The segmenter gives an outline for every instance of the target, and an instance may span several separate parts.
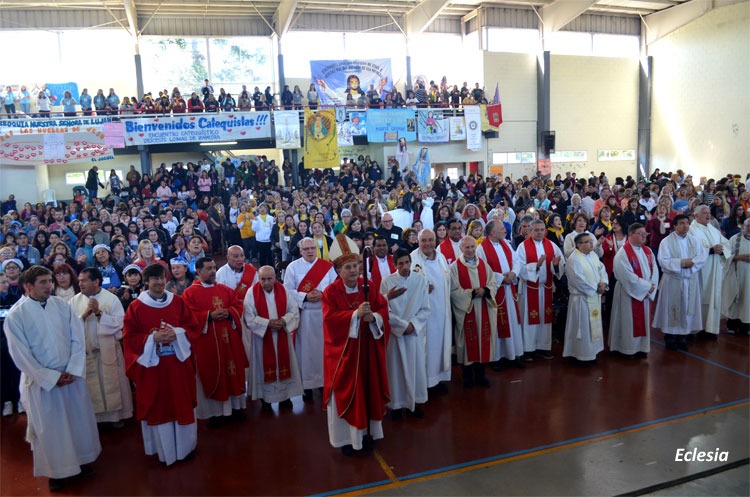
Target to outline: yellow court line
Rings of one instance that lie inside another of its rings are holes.
[[[539,450],[488,462],[480,463],[410,479],[404,481],[400,481],[380,453],[376,450],[375,455],[381,467],[392,482],[377,486],[334,495],[337,497],[351,497],[370,494],[368,493],[402,487],[408,485],[459,474],[478,469],[491,467],[515,461],[552,453],[562,450],[576,447],[595,442],[622,436],[693,419],[710,414],[714,414],[749,406],[750,402],[745,402],[740,404],[718,408],[675,419],[671,419],[645,426],[635,428],[554,447]]]
[[[398,479],[392,469],[385,460],[379,451],[375,450],[374,453],[376,459],[385,473],[394,484],[398,483]]]

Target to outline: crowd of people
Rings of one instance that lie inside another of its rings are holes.
[[[667,350],[687,350],[692,340],[716,340],[726,317],[726,332],[747,336],[750,324],[750,176],[729,175],[717,180],[656,171],[648,178],[607,178],[604,173],[579,179],[573,172],[554,177],[488,178],[473,174],[454,181],[440,174],[422,186],[393,162],[389,178],[369,156],[346,160],[338,172],[301,170],[303,187],[292,188],[290,163],[282,165],[283,185],[275,163],[260,156],[257,161],[225,162],[218,168],[201,162],[160,166],[150,176],[131,168],[124,179],[111,171],[107,197],[96,166],[89,173],[86,190],[68,204],[17,207],[13,196],[3,203],[0,290],[4,321],[2,369],[4,415],[27,409],[36,476],[49,476],[51,490],[61,489],[71,475],[88,473],[100,450],[97,422],[117,427],[135,414],[142,427],[145,451],[168,465],[193,456],[198,436],[196,419],[207,419],[209,427],[244,418],[247,397],[260,401],[261,410],[291,408],[294,396],[315,403],[316,391],[327,414],[330,444],[348,455],[371,449],[383,433],[381,421],[388,411],[393,420],[426,416],[421,406],[432,396],[445,394],[456,362],[464,388],[491,387],[486,369],[523,368],[536,361],[553,359],[553,342],[562,343],[562,356],[577,366],[592,368],[607,344],[609,353],[639,361],[649,356],[653,326],[661,331]],[[23,403],[19,402],[19,369],[22,374]]]
[[[102,88],[93,95],[84,87],[79,97],[66,90],[61,99],[49,92],[45,85],[30,92],[25,85],[15,92],[9,85],[0,96],[0,108],[4,108],[8,117],[50,117],[52,107],[60,106],[64,117],[103,115],[172,114],[206,112],[263,111],[274,109],[292,110],[305,108],[317,109],[320,104],[320,98],[316,85],[312,83],[305,92],[297,85],[292,89],[287,85],[277,94],[268,85],[262,92],[257,85],[251,92],[245,84],[235,96],[221,88],[216,92],[207,78],[199,89],[183,95],[177,86],[170,91],[164,89],[155,94],[149,91],[142,96],[119,96],[114,88],[109,88],[107,95]],[[376,90],[373,85],[368,89],[357,87],[347,93],[346,106],[360,108],[435,107],[457,107],[488,102],[484,90],[478,82],[471,89],[466,81],[459,90],[458,85],[449,85],[445,76],[439,84],[434,81],[426,82],[418,79],[411,88],[406,90],[406,97],[395,87],[390,91]],[[36,112],[32,114],[31,103],[36,103]]]

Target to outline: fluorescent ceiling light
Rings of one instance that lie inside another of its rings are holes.
[[[230,141],[226,142],[208,142],[198,144],[201,146],[216,146],[231,145],[235,145],[238,143],[235,141]]]

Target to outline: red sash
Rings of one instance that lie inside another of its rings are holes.
[[[445,257],[449,265],[457,260],[454,250],[452,242],[450,238],[446,238],[439,246],[441,254]]]
[[[278,382],[291,378],[290,358],[287,332],[282,329],[278,330],[277,349],[275,351],[271,330],[267,329],[263,339],[263,359],[264,383],[277,382],[277,352],[278,350]],[[258,316],[268,319],[269,315],[266,299],[261,285],[257,284],[252,287],[254,301]],[[282,317],[285,313],[287,303],[285,287],[277,281],[274,286],[274,292],[277,314],[278,318]]]
[[[490,355],[491,326],[489,320],[489,313],[486,299],[482,297],[481,302],[482,307],[481,314],[481,330],[478,329],[473,306],[468,310],[464,319],[463,328],[466,345],[466,359],[470,362],[488,362],[491,360]],[[467,290],[474,289],[467,267],[458,259],[457,267],[459,282],[462,288]],[[479,279],[479,287],[485,288],[487,284],[487,273],[483,260],[477,259],[477,268]]]
[[[239,282],[237,287],[235,289],[241,301],[244,301],[245,296],[248,290],[252,285],[257,271],[253,265],[245,263],[244,267],[243,274]]]
[[[374,254],[372,258],[371,276],[371,280],[375,286],[374,288],[379,289],[383,277],[380,272],[379,262],[377,258]],[[393,257],[391,254],[387,254],[387,262],[390,270],[390,274],[394,273],[396,269],[393,259]]]
[[[631,298],[631,305],[633,316],[633,337],[647,337],[646,329],[645,306],[650,304],[648,298],[642,302],[638,301],[637,299]],[[634,272],[639,278],[643,278],[643,273],[637,256],[634,250],[628,241],[623,246],[629,262],[633,268]],[[650,269],[653,273],[653,256],[651,250],[644,245],[642,247],[648,259]]]
[[[547,276],[544,288],[544,324],[552,324],[553,314],[552,299],[553,301],[552,263],[555,253],[552,243],[545,237],[542,241],[545,256],[545,260],[544,264]],[[535,282],[527,281],[527,307],[529,314],[529,324],[535,325],[542,324],[540,319],[539,298],[539,282]],[[534,240],[528,237],[523,243],[527,263],[538,263],[538,258]]]
[[[498,328],[498,338],[511,338],[510,322],[507,318],[505,309],[506,293],[505,285],[500,285],[497,290],[496,295],[496,301],[498,305],[498,314],[497,318]],[[492,243],[487,237],[481,243],[482,247],[491,270],[496,273],[502,273],[502,267],[496,252]],[[501,239],[500,244],[510,268],[512,268],[512,252],[505,242]],[[511,285],[513,300],[515,306],[518,323],[520,324],[520,315],[517,300],[517,290],[515,286]]]
[[[330,261],[318,258],[310,269],[300,282],[297,289],[298,292],[308,293],[317,287],[333,265]]]

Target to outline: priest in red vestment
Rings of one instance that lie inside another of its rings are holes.
[[[389,252],[388,243],[387,239],[383,238],[376,233],[373,242],[373,252],[374,256],[371,259],[372,262],[368,264],[368,277],[376,288],[380,288],[380,285],[383,279],[396,272],[396,268],[393,257]]]
[[[345,455],[352,455],[357,450],[372,448],[375,440],[383,437],[381,421],[386,411],[386,405],[390,399],[386,367],[386,346],[390,329],[387,303],[374,284],[370,284],[366,298],[363,285],[360,256],[351,253],[335,258],[334,263],[340,278],[326,288],[322,300],[324,339],[324,378],[325,382],[323,404],[327,411],[330,443],[334,447],[340,447]]]
[[[446,259],[449,265],[456,261],[461,254],[459,246],[462,235],[462,229],[463,225],[459,219],[453,219],[448,222],[448,237],[438,246],[438,250]]]
[[[148,285],[148,290],[141,292],[138,298],[130,304],[124,319],[123,344],[127,375],[136,384],[136,415],[141,424],[146,455],[158,454],[159,460],[168,465],[190,456],[197,446],[197,426],[193,410],[197,404],[195,366],[191,348],[199,337],[199,326],[180,296],[166,291],[166,267],[154,263],[143,271],[143,279]]]
[[[216,265],[214,260],[208,257],[202,257],[197,260],[195,265],[198,279],[181,295],[187,305],[195,315],[202,333],[194,348],[198,374],[197,392],[198,396],[197,418],[202,419],[210,419],[209,427],[214,427],[220,425],[224,416],[243,417],[246,404],[245,370],[249,365],[242,341],[242,324],[243,302],[239,300],[235,291],[224,285],[216,284]]]

